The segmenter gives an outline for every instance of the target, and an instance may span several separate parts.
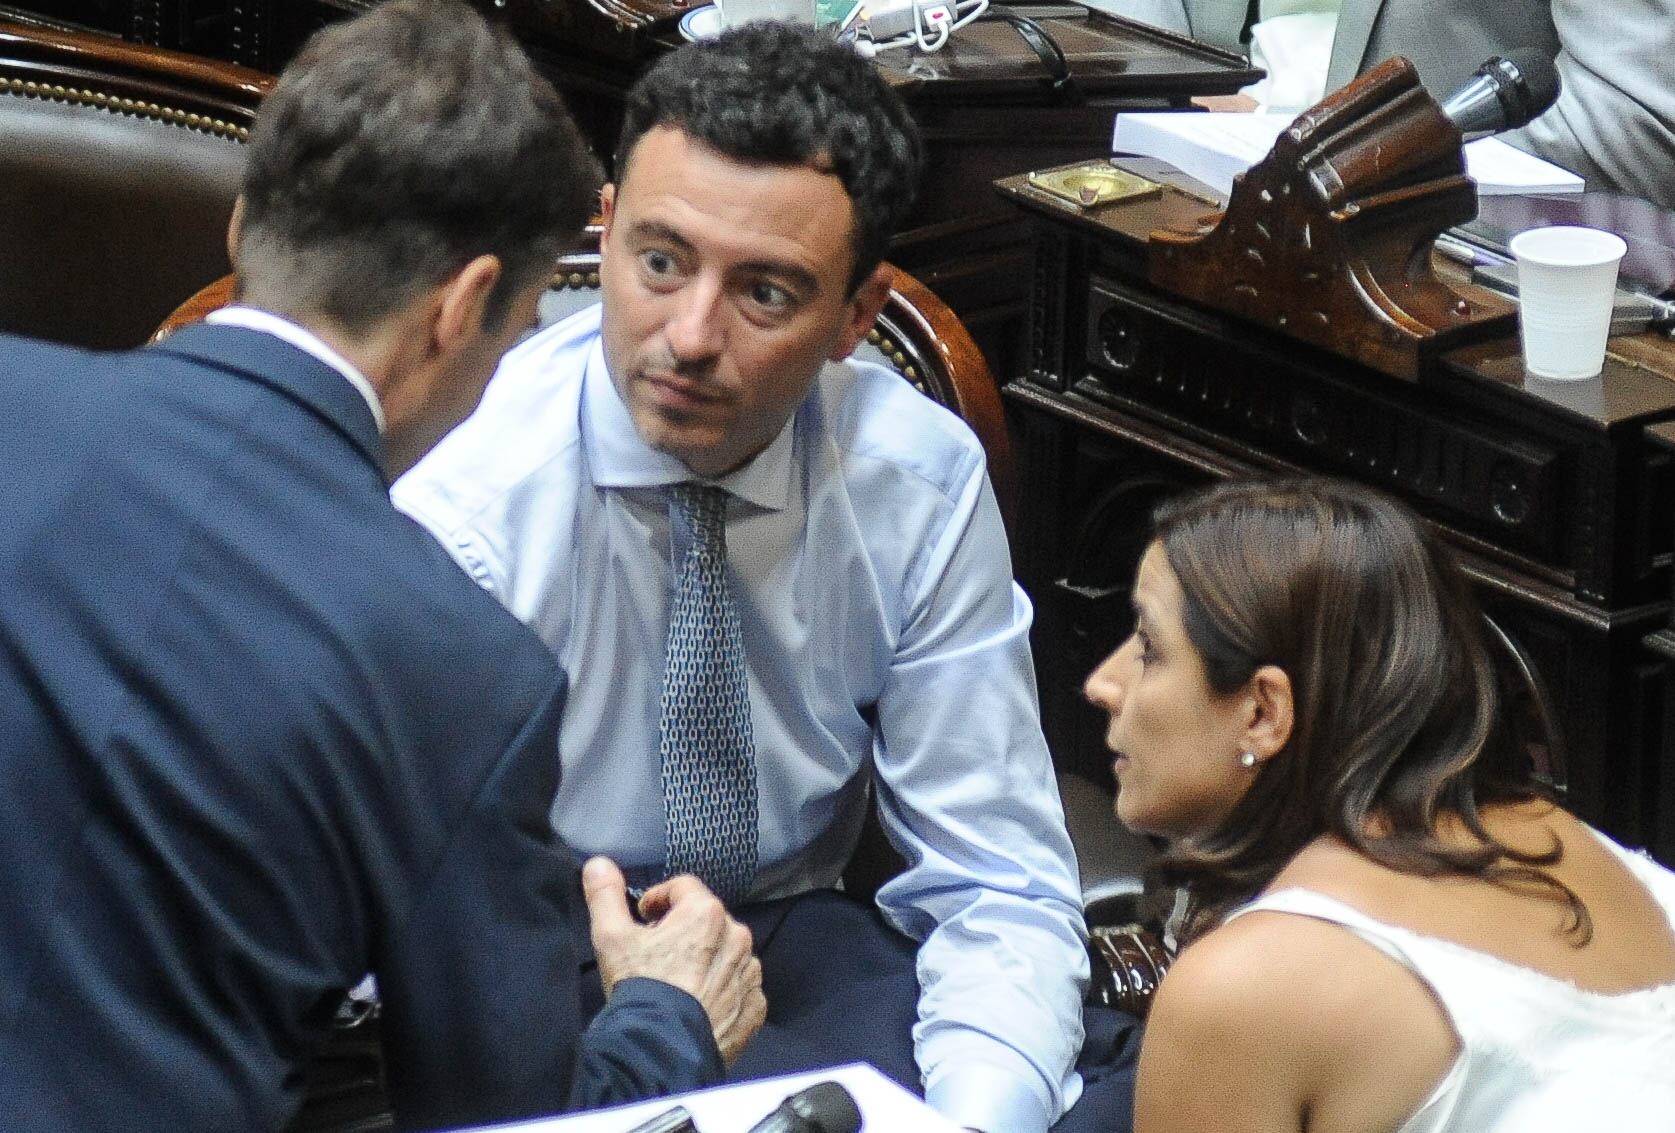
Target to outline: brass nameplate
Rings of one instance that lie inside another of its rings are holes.
[[[1099,161],[1029,173],[1027,181],[1030,186],[1081,208],[1090,208],[1161,193],[1163,185],[1132,173],[1114,168],[1104,161]]]

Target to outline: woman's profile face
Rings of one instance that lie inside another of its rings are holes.
[[[1115,813],[1128,828],[1174,839],[1206,834],[1217,828],[1251,784],[1255,771],[1240,764],[1243,741],[1252,720],[1252,701],[1241,691],[1221,695],[1211,687],[1201,658],[1188,637],[1182,618],[1182,588],[1160,544],[1153,542],[1141,561],[1133,596],[1136,615],[1135,631],[1087,678],[1086,699],[1109,714],[1106,742],[1115,756],[1113,767],[1119,786]]]

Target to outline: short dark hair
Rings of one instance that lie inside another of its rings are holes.
[[[243,187],[245,210],[239,249],[240,275],[270,290],[296,309],[325,316],[354,331],[364,331],[481,254],[495,254],[503,263],[503,278],[490,299],[487,320],[497,327],[511,297],[548,269],[590,216],[600,178],[599,167],[552,86],[536,74],[521,47],[460,0],[389,0],[356,19],[327,27],[311,38],[261,107],[251,141]]]
[[[921,137],[903,102],[868,62],[824,31],[777,21],[756,21],[725,31],[714,38],[687,44],[663,58],[630,89],[615,158],[615,178],[625,180],[633,149],[647,131],[668,125],[736,162],[763,165],[810,166],[836,175],[850,199],[856,216],[851,291],[882,261],[887,243],[911,210],[923,162]]]
[[[1517,750],[1478,608],[1452,555],[1408,507],[1368,487],[1325,479],[1229,482],[1164,503],[1156,517],[1156,538],[1181,586],[1183,625],[1214,689],[1224,693],[1243,687],[1263,665],[1279,666],[1293,684],[1294,728],[1286,746],[1264,765],[1218,831],[1171,849],[1160,864],[1164,879],[1186,885],[1193,898],[1187,936],[1213,926],[1231,907],[1257,895],[1298,851],[1321,835],[1334,835],[1388,868],[1423,876],[1456,875],[1546,890],[1570,909],[1572,929],[1584,943],[1591,929],[1587,910],[1573,891],[1541,868],[1558,862],[1560,850],[1532,853],[1506,846],[1485,829],[1478,811],[1482,804],[1548,797]],[[1462,846],[1439,838],[1434,824],[1441,815],[1458,819],[1476,844]]]

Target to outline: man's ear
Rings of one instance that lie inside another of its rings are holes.
[[[237,274],[239,260],[239,246],[241,238],[246,206],[245,196],[241,192],[235,200],[227,232],[227,251],[229,263]]]
[[[1282,750],[1291,738],[1295,727],[1293,687],[1287,673],[1275,664],[1260,666],[1251,678],[1244,694],[1248,697],[1249,713],[1241,750],[1255,754],[1260,762],[1264,762]]]
[[[607,183],[601,187],[599,194],[599,208],[602,224],[600,239],[600,251],[602,256],[610,236],[614,215],[614,205],[616,193],[616,183]]]
[[[844,327],[839,339],[829,357],[833,361],[840,361],[849,356],[865,338],[888,299],[895,269],[881,261],[859,285],[849,300]]]
[[[482,331],[490,300],[502,276],[503,268],[499,258],[485,253],[473,259],[447,280],[433,293],[430,341],[433,352],[440,354],[450,353]]]

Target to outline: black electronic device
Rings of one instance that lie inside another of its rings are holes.
[[[1482,64],[1467,83],[1441,103],[1443,112],[1461,131],[1467,141],[1523,126],[1553,105],[1559,93],[1560,82],[1553,60],[1532,49],[1518,49],[1503,56],[1494,56]]]
[[[853,1097],[845,1087],[834,1081],[822,1081],[797,1092],[786,1098],[780,1106],[750,1129],[748,1133],[858,1133],[861,1126],[861,1114]]]
[[[626,1133],[699,1133],[690,1113],[684,1106],[676,1105],[670,1109],[658,1114],[626,1131]]]

